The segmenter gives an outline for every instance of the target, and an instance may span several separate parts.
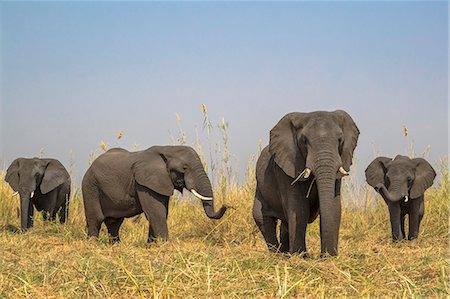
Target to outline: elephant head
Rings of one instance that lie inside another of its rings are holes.
[[[35,193],[45,194],[51,191],[69,179],[68,174],[64,167],[59,161],[52,159],[26,158],[19,158],[14,160],[7,170],[5,181],[9,183],[12,189],[20,195],[21,219],[21,226],[24,231],[32,226],[32,220],[33,206],[31,200]]]
[[[181,192],[185,189],[189,190],[197,197],[202,200],[203,207],[206,214],[209,218],[216,219],[220,219],[224,214],[227,208],[223,205],[216,213],[214,210],[214,204],[213,193],[211,183],[205,171],[202,163],[197,153],[191,147],[183,146],[155,146],[142,152],[142,156],[133,164],[133,170],[135,178],[138,184],[145,186],[162,195],[171,196],[175,189]]]
[[[277,165],[293,180],[293,184],[299,180],[307,180],[313,175],[316,179],[319,196],[321,235],[321,245],[323,253],[337,254],[337,247],[341,213],[339,205],[336,209],[335,200],[335,192],[336,180],[347,174],[352,163],[353,152],[356,146],[359,134],[359,130],[353,120],[345,111],[338,110],[333,112],[327,112],[321,111],[309,113],[290,113],[283,117],[279,122],[270,132],[270,139],[269,150]]]
[[[430,164],[422,158],[417,158],[411,159],[405,156],[398,155],[393,159],[386,157],[378,157],[371,162],[365,171],[366,179],[369,185],[373,187],[378,192],[386,199],[392,202],[403,200],[408,201],[410,197],[412,199],[420,197],[433,183],[436,173]]]

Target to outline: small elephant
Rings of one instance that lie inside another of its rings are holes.
[[[424,194],[425,190],[432,186],[436,173],[430,164],[424,158],[417,158],[411,159],[405,156],[398,155],[393,159],[386,157],[378,157],[371,162],[365,171],[367,183],[375,189],[383,198],[389,209],[393,241],[398,241],[402,240],[406,237],[404,225],[405,219],[405,215],[409,215],[409,227],[408,240],[417,239],[419,232],[419,226],[424,214]]]
[[[20,195],[21,223],[22,230],[26,230],[33,226],[33,216],[34,210],[33,205],[39,211],[43,211],[43,216],[44,220],[50,220],[54,221],[58,212],[61,223],[65,223],[68,216],[68,209],[71,187],[71,182],[69,174],[65,168],[58,160],[52,159],[30,158],[16,158],[8,168],[5,178],[5,181],[9,183],[12,189]]]
[[[320,212],[321,254],[338,255],[338,238],[341,216],[340,190],[342,177],[348,174],[359,135],[359,130],[351,117],[344,111],[338,110],[333,112],[322,111],[307,113],[296,112],[285,115],[270,132],[270,144],[262,150],[256,166],[256,177],[257,183],[253,209],[253,217],[263,236],[270,250],[293,253],[306,252],[305,236],[307,224],[313,222]],[[281,220],[279,239],[278,242],[276,230],[278,220]]]
[[[209,218],[218,219],[224,215],[227,207],[223,206],[218,212],[214,212],[214,203],[212,187],[199,156],[192,147],[182,146],[154,146],[142,151],[132,152],[119,148],[114,148],[99,156],[89,168],[83,178],[82,189],[88,233],[89,237],[98,237],[101,225],[104,221],[109,233],[111,242],[119,242],[119,229],[124,219],[137,215],[143,212],[150,223],[148,235],[148,243],[158,239],[166,240],[168,236],[167,218],[168,214],[169,198],[173,193],[175,189],[181,192],[186,188],[202,200],[204,211]]]

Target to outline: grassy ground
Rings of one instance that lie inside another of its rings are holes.
[[[182,200],[172,199],[169,215],[170,242],[146,246],[147,226],[145,218],[136,223],[127,219],[121,229],[122,244],[110,245],[104,226],[99,241],[86,240],[84,214],[80,192],[75,192],[70,209],[69,222],[65,225],[43,223],[39,214],[34,228],[23,234],[14,230],[19,224],[18,210],[19,202],[5,182],[0,181],[0,297],[9,298],[27,297],[32,298],[96,298],[101,297],[122,298],[126,297],[235,298],[253,297],[276,298],[304,297],[313,298],[355,297],[398,298],[429,297],[436,298],[449,296],[448,265],[448,183],[448,171],[444,170],[440,186],[426,192],[426,209],[419,240],[397,244],[391,242],[387,208],[379,197],[370,191],[350,192],[348,182],[344,187],[344,198],[356,197],[352,203],[347,200],[344,208],[340,236],[340,255],[335,258],[319,259],[320,241],[317,221],[309,226],[307,240],[311,257],[307,259],[296,256],[269,254],[251,216],[251,211],[254,183],[250,181],[239,187],[218,188],[216,195],[220,201],[233,206],[220,221],[211,221],[204,215],[200,203],[187,197]]]

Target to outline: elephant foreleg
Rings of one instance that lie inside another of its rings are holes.
[[[406,214],[402,212],[401,215],[400,223],[402,235],[405,236],[406,236],[405,231],[405,218]]]
[[[255,197],[253,209],[253,217],[258,227],[262,234],[267,245],[269,250],[274,252],[278,251],[279,244],[276,235],[276,231],[277,219],[263,215],[262,208],[262,203],[260,200],[260,195],[257,190]]]
[[[400,220],[401,222],[401,209],[400,202],[389,202],[388,204],[390,216],[391,228],[393,241],[400,241],[404,239],[404,235],[402,234]]]
[[[418,238],[419,232],[420,223],[423,216],[423,208],[421,214],[421,204],[423,207],[423,199],[421,203],[420,197],[419,199],[417,199],[411,200],[410,206],[409,219],[409,225],[408,240],[412,240]]]
[[[281,245],[280,246],[280,252],[289,252],[289,236],[288,223],[284,221],[282,221],[280,227],[280,241]]]
[[[168,207],[168,203],[169,197],[161,195],[145,187],[138,185],[137,188],[137,192],[140,204],[146,216],[150,223],[149,227],[148,242],[152,242],[156,240],[160,240],[165,241],[168,239],[168,228],[167,223]]]
[[[120,242],[119,231],[120,227],[124,220],[124,218],[106,218],[105,221],[105,225],[107,226],[108,232],[110,236],[110,242],[113,243]]]
[[[299,253],[306,252],[306,229],[310,211],[309,202],[303,198],[290,200],[287,217],[288,219],[289,248],[289,253]]]

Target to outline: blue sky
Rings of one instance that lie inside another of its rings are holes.
[[[102,140],[113,146],[119,129],[125,133],[120,145],[131,150],[135,142],[143,148],[153,145],[171,143],[168,131],[177,132],[175,113],[179,114],[190,144],[194,141],[196,124],[203,141],[207,134],[202,128],[201,102],[206,104],[211,121],[216,125],[222,117],[229,122],[230,150],[242,173],[249,155],[256,152],[259,138],[266,146],[269,130],[287,112],[344,109],[352,115],[361,132],[356,154],[360,175],[376,152],[388,156],[406,152],[412,139],[417,153],[431,145],[429,158],[436,166],[439,159],[448,153],[448,4],[444,2],[135,2],[1,2],[1,136],[0,161],[7,166],[17,156],[36,156],[43,147],[45,156],[56,157],[69,167],[71,150],[75,161],[74,173],[78,182],[87,167],[90,153],[98,149]],[[403,125],[409,128],[408,139],[403,136]]]

